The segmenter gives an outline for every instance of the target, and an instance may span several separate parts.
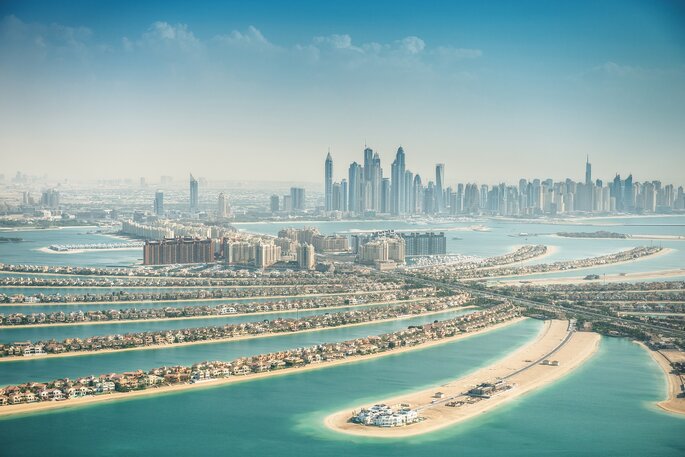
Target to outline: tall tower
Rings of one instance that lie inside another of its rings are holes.
[[[589,161],[589,155],[588,155],[586,160],[585,175],[585,184],[587,185],[591,185],[592,183],[591,163]]]
[[[154,207],[154,211],[155,215],[159,216],[163,216],[164,214],[164,195],[162,191],[158,190],[155,194]]]
[[[194,178],[192,174],[190,174],[190,212],[193,213],[197,211],[199,204],[199,196],[198,181]]]
[[[225,193],[221,192],[218,196],[217,203],[218,207],[217,208],[217,213],[219,218],[227,218],[230,213],[230,208],[228,199]]]
[[[436,183],[435,181],[436,189],[435,201],[436,207],[436,213],[440,213],[445,209],[444,198],[444,164],[436,164]]]
[[[397,151],[395,160],[392,165],[391,187],[392,199],[392,203],[391,210],[392,214],[397,215],[404,214],[406,209],[405,204],[404,182],[405,180],[405,154],[403,148],[399,147]]]
[[[348,203],[348,210],[353,213],[361,213],[361,202],[362,184],[363,184],[361,167],[358,163],[354,162],[349,166]]]
[[[371,179],[372,179],[372,183],[373,205],[372,209],[376,211],[381,211],[382,189],[382,180],[383,178],[382,173],[381,162],[378,153],[374,153],[372,160],[372,165],[373,173]]]
[[[373,149],[366,147],[364,150],[364,161],[363,165],[364,169],[364,180],[369,182],[372,178]]]
[[[325,162],[325,211],[331,211],[333,206],[332,194],[333,176],[333,161],[329,150]]]

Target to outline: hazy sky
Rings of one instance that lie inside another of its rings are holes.
[[[685,185],[685,3],[649,1],[437,2],[419,1],[275,2],[222,2],[128,1],[2,1],[0,7],[0,172],[10,175],[17,171],[72,177],[145,177],[154,182],[161,175],[185,176],[188,172],[211,179],[246,180],[322,181],[325,154],[329,146],[335,162],[336,180],[346,176],[350,160],[360,161],[365,143],[379,152],[387,175],[397,146],[404,146],[408,168],[429,179],[436,162],[445,162],[447,183],[517,181],[519,177],[583,178],[585,154],[590,155],[597,178],[632,172],[637,180],[656,179]]]

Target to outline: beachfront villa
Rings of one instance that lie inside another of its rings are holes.
[[[409,408],[408,405],[401,405],[397,408],[392,408],[384,404],[378,404],[368,408],[364,408],[357,414],[353,415],[352,421],[363,425],[383,427],[396,427],[405,426],[417,422],[421,420],[417,411]]]

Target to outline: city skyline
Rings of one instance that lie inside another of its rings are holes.
[[[187,172],[182,159],[193,156],[195,174],[210,179],[284,181],[283,172],[297,159],[300,182],[319,182],[319,154],[329,148],[340,161],[351,162],[365,143],[386,156],[401,145],[430,164],[415,170],[424,176],[435,163],[443,163],[456,180],[510,181],[531,173],[559,179],[558,171],[575,167],[578,156],[590,155],[597,169],[626,174],[639,171],[645,178],[676,182],[684,164],[685,60],[682,6],[667,2],[602,2],[602,7],[582,2],[570,6],[531,1],[513,7],[501,1],[492,8],[464,3],[413,5],[401,2],[358,5],[354,18],[343,7],[302,2],[289,9],[266,1],[257,12],[238,3],[214,5],[211,16],[169,1],[137,12],[135,21],[123,21],[132,4],[101,2],[97,8],[76,2],[58,9],[45,1],[8,2],[0,6],[0,95],[6,102],[0,110],[0,142],[5,170],[72,178],[86,174],[94,178],[135,177],[129,169],[135,164],[138,176],[182,175]],[[295,15],[298,21],[280,20]]]

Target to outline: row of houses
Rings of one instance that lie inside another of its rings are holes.
[[[568,260],[551,263],[516,265],[505,265],[519,261],[512,257],[500,266],[493,268],[484,268],[480,266],[473,268],[468,268],[464,265],[443,265],[421,270],[420,276],[435,280],[446,280],[493,277],[498,276],[511,276],[572,270],[582,268],[607,265],[625,261],[634,260],[655,254],[664,249],[657,246],[647,246],[634,248],[619,252],[596,257]],[[526,255],[522,259],[534,258]]]
[[[6,315],[0,313],[0,325],[32,325],[39,324],[139,320],[150,320],[166,318],[178,318],[198,316],[212,316],[239,313],[249,313],[322,308],[347,304],[353,298],[360,303],[377,301],[404,300],[435,295],[435,289],[431,287],[426,288],[406,289],[401,290],[390,288],[384,292],[377,292],[359,293],[352,295],[336,295],[302,299],[289,300],[285,299],[267,302],[226,304],[177,307],[112,309],[85,311],[81,310],[70,312],[58,311],[50,313],[13,313]]]
[[[46,383],[30,383],[7,387],[0,389],[0,404],[4,405],[40,401],[57,401],[58,397],[43,396],[40,392],[58,389],[62,391],[62,398],[96,395],[111,392],[102,390],[105,382],[114,383],[114,390],[121,392],[182,383],[208,382],[213,380],[230,376],[248,376],[252,374],[322,363],[370,354],[389,351],[402,347],[419,345],[423,343],[473,331],[511,319],[519,315],[519,309],[507,302],[483,310],[455,318],[419,326],[411,326],[406,329],[378,336],[373,336],[336,343],[326,343],[308,347],[235,359],[229,362],[220,361],[199,363],[192,366],[161,367],[145,372],[141,370],[119,374],[114,373],[79,379],[72,381],[68,379],[59,379]]]
[[[233,338],[240,336],[273,333],[295,332],[308,329],[332,327],[399,317],[408,314],[417,315],[434,311],[445,310],[463,305],[469,298],[469,294],[460,294],[445,298],[435,298],[429,301],[412,302],[408,301],[396,306],[379,306],[365,309],[287,319],[283,318],[217,326],[120,334],[95,336],[87,338],[68,338],[61,341],[52,340],[31,342],[17,342],[10,344],[0,344],[0,357],[24,356],[28,357],[43,354],[54,354],[85,351],[112,350],[157,345],[165,345]]]

